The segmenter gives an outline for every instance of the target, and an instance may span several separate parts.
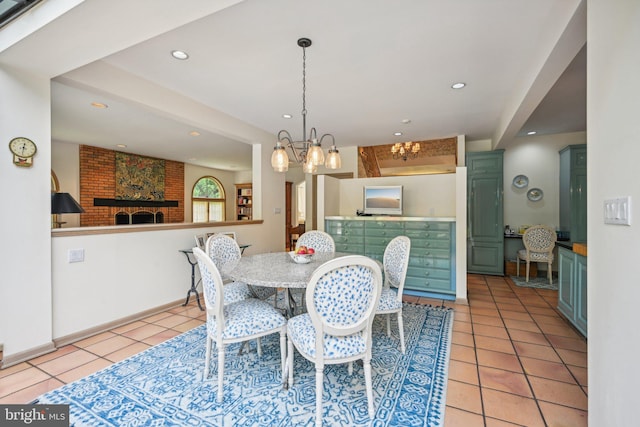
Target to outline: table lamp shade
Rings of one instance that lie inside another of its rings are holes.
[[[51,214],[77,213],[84,213],[85,211],[69,193],[51,193]]]

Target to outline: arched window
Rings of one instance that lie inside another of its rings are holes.
[[[225,221],[226,203],[225,192],[221,183],[215,178],[211,176],[206,176],[199,179],[195,184],[192,191],[192,222]]]

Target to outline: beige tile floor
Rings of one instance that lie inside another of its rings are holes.
[[[524,426],[587,426],[587,342],[557,311],[557,291],[517,287],[507,277],[468,275],[469,306],[444,302],[455,310],[445,416],[445,426],[481,427]],[[185,307],[179,306],[166,311],[63,347],[52,353],[0,370],[0,403],[28,403],[41,394],[96,371],[203,323],[205,317],[194,302]],[[406,296],[406,301],[439,305],[443,301]]]

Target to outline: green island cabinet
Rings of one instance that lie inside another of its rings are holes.
[[[410,256],[405,284],[405,293],[409,294],[447,299],[455,299],[456,290],[455,283],[455,220],[450,218],[395,217],[325,217],[325,231],[333,237],[337,252],[365,255],[382,262],[385,248],[394,237],[404,235],[410,238],[411,242]]]
[[[561,246],[558,249],[558,264],[559,268],[558,275],[558,309],[586,338],[587,334],[587,258],[568,249]]]

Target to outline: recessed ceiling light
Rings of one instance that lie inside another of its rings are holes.
[[[195,136],[200,136],[200,132],[196,131],[192,131],[188,133],[190,134],[188,135],[192,136],[197,137]]]
[[[286,119],[291,119],[292,117],[292,115],[290,114],[283,114],[282,117]]]
[[[402,122],[404,124],[408,124],[412,121],[409,119],[403,119]]]
[[[181,60],[185,60],[189,58],[189,56],[186,52],[179,50],[173,50],[171,53],[172,56],[176,59]]]
[[[402,134],[402,132],[396,132],[395,131],[394,136],[401,136]]]
[[[536,131],[531,131],[527,132],[527,135],[533,135],[537,133]]]
[[[466,83],[462,82],[457,82],[453,84],[452,84],[451,88],[456,89],[460,89],[465,87],[466,85]]]
[[[92,102],[91,105],[92,106],[96,108],[100,108],[105,109],[103,108],[108,108],[108,105],[103,103],[97,102]]]
[[[119,148],[125,148],[128,146],[124,144],[117,144],[116,146]]]

